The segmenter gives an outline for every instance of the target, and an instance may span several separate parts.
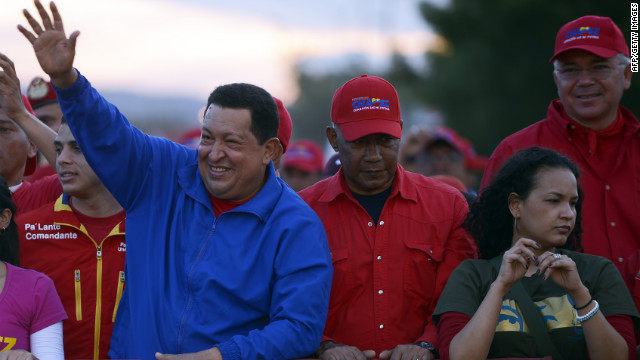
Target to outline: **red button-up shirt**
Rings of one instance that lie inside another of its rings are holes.
[[[486,168],[482,182],[482,188],[487,186],[505,161],[517,151],[532,146],[540,146],[553,149],[570,158],[581,170],[579,181],[583,189],[584,199],[582,210],[582,243],[584,252],[609,258],[623,272],[626,259],[640,247],[640,123],[628,110],[620,105],[617,120],[611,127],[621,126],[620,131],[607,131],[615,134],[598,138],[589,135],[589,131],[571,120],[566,113],[560,100],[553,100],[548,109],[547,118],[513,134],[504,139],[494,151]]]
[[[435,344],[437,333],[431,315],[449,275],[461,261],[476,256],[476,248],[468,234],[460,226],[468,211],[467,203],[459,191],[432,179],[406,171],[398,166],[391,193],[384,206],[377,225],[353,196],[344,179],[342,169],[335,175],[300,192],[301,196],[320,217],[327,233],[334,269],[334,274],[328,316],[323,339],[354,346],[362,350],[373,349],[378,353],[383,350],[390,350],[401,344],[428,341]]]

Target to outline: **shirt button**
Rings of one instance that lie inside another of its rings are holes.
[[[377,258],[378,261],[382,260],[382,258],[383,257],[379,256]]]
[[[384,294],[383,293],[383,290],[379,290],[378,293],[380,295]]]
[[[614,227],[616,226],[616,223],[615,222],[611,222],[611,226]]]
[[[610,186],[608,185],[606,185],[605,188],[606,190],[610,190]]]
[[[380,226],[384,225],[384,221],[380,221],[379,224]]]
[[[379,327],[380,329],[384,329],[384,325],[382,323]]]
[[[623,262],[625,260],[623,258],[619,257],[618,260],[619,262]]]
[[[368,224],[368,227],[372,227],[373,225],[373,223],[372,222],[368,222],[367,226]]]

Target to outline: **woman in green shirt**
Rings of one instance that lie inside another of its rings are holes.
[[[506,162],[490,186],[483,190],[476,202],[472,206],[463,226],[474,236],[481,253],[481,259],[465,261],[453,272],[441,296],[433,316],[439,331],[439,351],[443,359],[480,359],[506,357],[539,357],[551,355],[555,358],[574,359],[613,359],[626,359],[635,355],[634,322],[639,318],[624,282],[613,264],[607,259],[574,251],[580,249],[580,210],[582,199],[577,179],[579,175],[578,169],[569,159],[551,150],[535,147],[520,151]],[[525,302],[534,306],[528,316],[524,315]]]

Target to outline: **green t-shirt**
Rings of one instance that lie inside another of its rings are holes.
[[[587,359],[586,345],[581,325],[576,319],[572,300],[564,291],[551,280],[544,281],[541,276],[523,277],[520,281],[538,308],[551,338],[557,349],[565,359]],[[565,254],[572,258],[576,264],[581,280],[600,305],[600,311],[606,316],[619,314],[632,316],[637,329],[640,318],[623,279],[613,263],[602,257],[558,249],[558,253]],[[433,315],[433,321],[437,325],[441,314],[448,312],[457,312],[472,316],[478,308],[496,277],[498,272],[488,260],[474,260],[463,261],[451,275],[439,300]],[[515,357],[535,357],[539,356],[535,340],[517,304],[509,292],[503,300],[495,335],[488,354],[488,358]]]

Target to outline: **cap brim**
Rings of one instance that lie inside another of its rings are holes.
[[[559,52],[555,54],[548,62],[552,62],[561,54],[571,50],[583,50],[591,53],[599,57],[604,58],[610,58],[617,55],[618,51],[605,48],[595,46],[583,45],[574,45],[576,46],[571,46],[563,49]]]
[[[339,124],[338,125],[343,137],[348,141],[353,141],[366,136],[374,134],[386,134],[397,138],[401,138],[402,130],[400,123],[396,121],[377,119],[366,119],[368,120],[357,121]]]

